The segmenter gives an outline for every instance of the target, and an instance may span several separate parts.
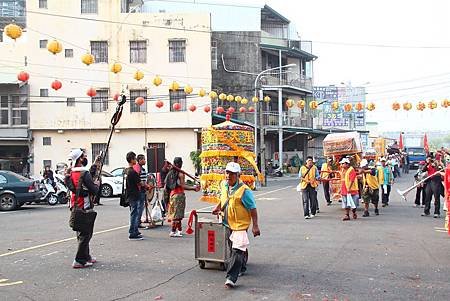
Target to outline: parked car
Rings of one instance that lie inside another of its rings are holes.
[[[102,171],[102,184],[100,188],[100,193],[101,197],[111,197],[115,195],[120,195],[122,192],[122,184],[123,180],[122,175],[118,176],[114,176],[114,175],[105,171]]]
[[[123,173],[125,168],[123,167],[118,167],[120,168],[116,168],[109,173],[116,177],[123,177]]]
[[[38,201],[41,197],[41,193],[39,189],[38,182],[34,180],[26,178],[20,175],[10,171],[0,170],[0,211],[9,211],[14,210],[20,208],[24,204],[28,202]]]

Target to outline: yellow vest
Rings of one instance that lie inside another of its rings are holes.
[[[240,187],[229,195],[228,194],[228,190],[225,180],[221,186],[221,207],[223,207],[229,198],[229,201],[227,206],[226,211],[227,222],[231,230],[237,231],[242,230],[246,230],[249,228],[251,221],[251,216],[250,211],[245,208],[241,200],[244,193],[246,189],[250,189],[246,184],[240,183]]]
[[[381,184],[384,183],[384,173],[383,168],[379,166],[378,168],[377,166],[377,170],[378,176],[377,174],[378,178],[378,182]]]
[[[366,183],[371,189],[378,189],[379,187],[379,177],[375,176],[373,176],[370,174],[365,174],[364,172],[363,177],[363,183],[365,187]]]
[[[330,174],[332,170],[329,168],[328,163],[323,163],[321,169],[321,178],[326,180],[330,178]]]
[[[317,167],[314,165],[312,166],[310,171],[309,172],[307,167],[303,165],[300,170],[301,180],[301,189],[306,189],[307,185],[309,184],[314,188],[318,186],[318,181],[317,183],[316,177]],[[305,175],[307,172],[309,173],[305,176]]]
[[[350,166],[345,173],[345,178],[344,176],[345,184],[348,193],[351,191],[358,191],[358,185],[356,177],[355,180],[352,182],[350,182],[350,174],[353,170],[354,172],[354,168]]]

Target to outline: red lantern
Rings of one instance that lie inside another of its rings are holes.
[[[58,90],[62,87],[62,83],[60,81],[56,80],[54,80],[51,85],[52,88],[57,91]]]
[[[27,72],[23,71],[21,71],[18,75],[17,77],[19,81],[24,82],[28,81],[29,77],[29,74]]]
[[[360,102],[358,102],[355,106],[355,107],[357,111],[361,111],[364,110],[364,104]]]
[[[137,97],[135,100],[135,104],[139,106],[141,106],[143,103],[144,105],[145,99],[142,97]]]
[[[113,100],[117,102],[119,99],[120,95],[121,94],[117,93],[113,96]]]
[[[242,113],[244,113],[248,110],[244,107],[240,107],[239,111]]]
[[[210,106],[206,106],[205,108],[204,106],[204,112],[209,113],[211,109]]]
[[[234,107],[229,107],[228,109],[228,113],[233,114],[235,111]]]
[[[248,111],[251,112],[255,112],[254,106],[253,108],[252,106],[248,108]]]
[[[217,106],[216,112],[217,114],[221,114],[225,112],[224,108],[220,106],[218,108]]]
[[[163,107],[164,103],[160,100],[158,100],[155,104],[157,108],[159,108]]]
[[[179,103],[174,103],[172,107],[173,107],[173,110],[177,111],[181,109],[181,104]]]
[[[90,87],[87,91],[87,95],[90,97],[95,97],[97,93],[96,89],[95,89],[91,87],[91,89]]]
[[[189,110],[192,112],[194,112],[196,110],[196,106],[192,104],[192,105],[189,106]]]

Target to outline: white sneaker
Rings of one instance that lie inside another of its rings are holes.
[[[316,216],[311,214],[310,217],[310,218],[314,218]]]
[[[176,232],[172,231],[171,231],[169,235],[171,237],[176,237]]]
[[[183,236],[181,231],[178,230],[175,235],[175,237],[182,237]]]
[[[312,217],[308,216],[305,216],[305,219],[310,219]]]
[[[225,283],[225,286],[229,288],[232,288],[236,286],[236,285],[235,283],[228,279],[227,279]]]

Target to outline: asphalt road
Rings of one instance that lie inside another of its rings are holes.
[[[380,216],[363,217],[347,222],[341,222],[342,212],[338,203],[327,208],[320,190],[321,212],[315,219],[304,220],[299,195],[295,190],[296,180],[285,178],[270,181],[269,186],[255,192],[260,218],[262,236],[251,240],[248,274],[240,278],[236,289],[228,290],[223,287],[225,276],[224,272],[214,269],[200,270],[194,258],[194,238],[186,235],[182,238],[168,238],[168,225],[144,231],[145,241],[127,241],[128,211],[118,205],[118,199],[104,200],[104,206],[98,208],[99,213],[90,252],[99,260],[93,268],[77,270],[70,268],[76,249],[74,234],[68,227],[68,209],[64,206],[31,205],[14,212],[0,213],[0,300],[450,300],[450,237],[442,231],[444,220],[420,216],[421,209],[413,208],[411,201],[405,202],[393,191],[390,207],[381,209]],[[188,193],[188,208],[202,208],[210,205],[197,201],[199,193]],[[412,179],[401,178],[395,188],[403,189],[411,185]]]

